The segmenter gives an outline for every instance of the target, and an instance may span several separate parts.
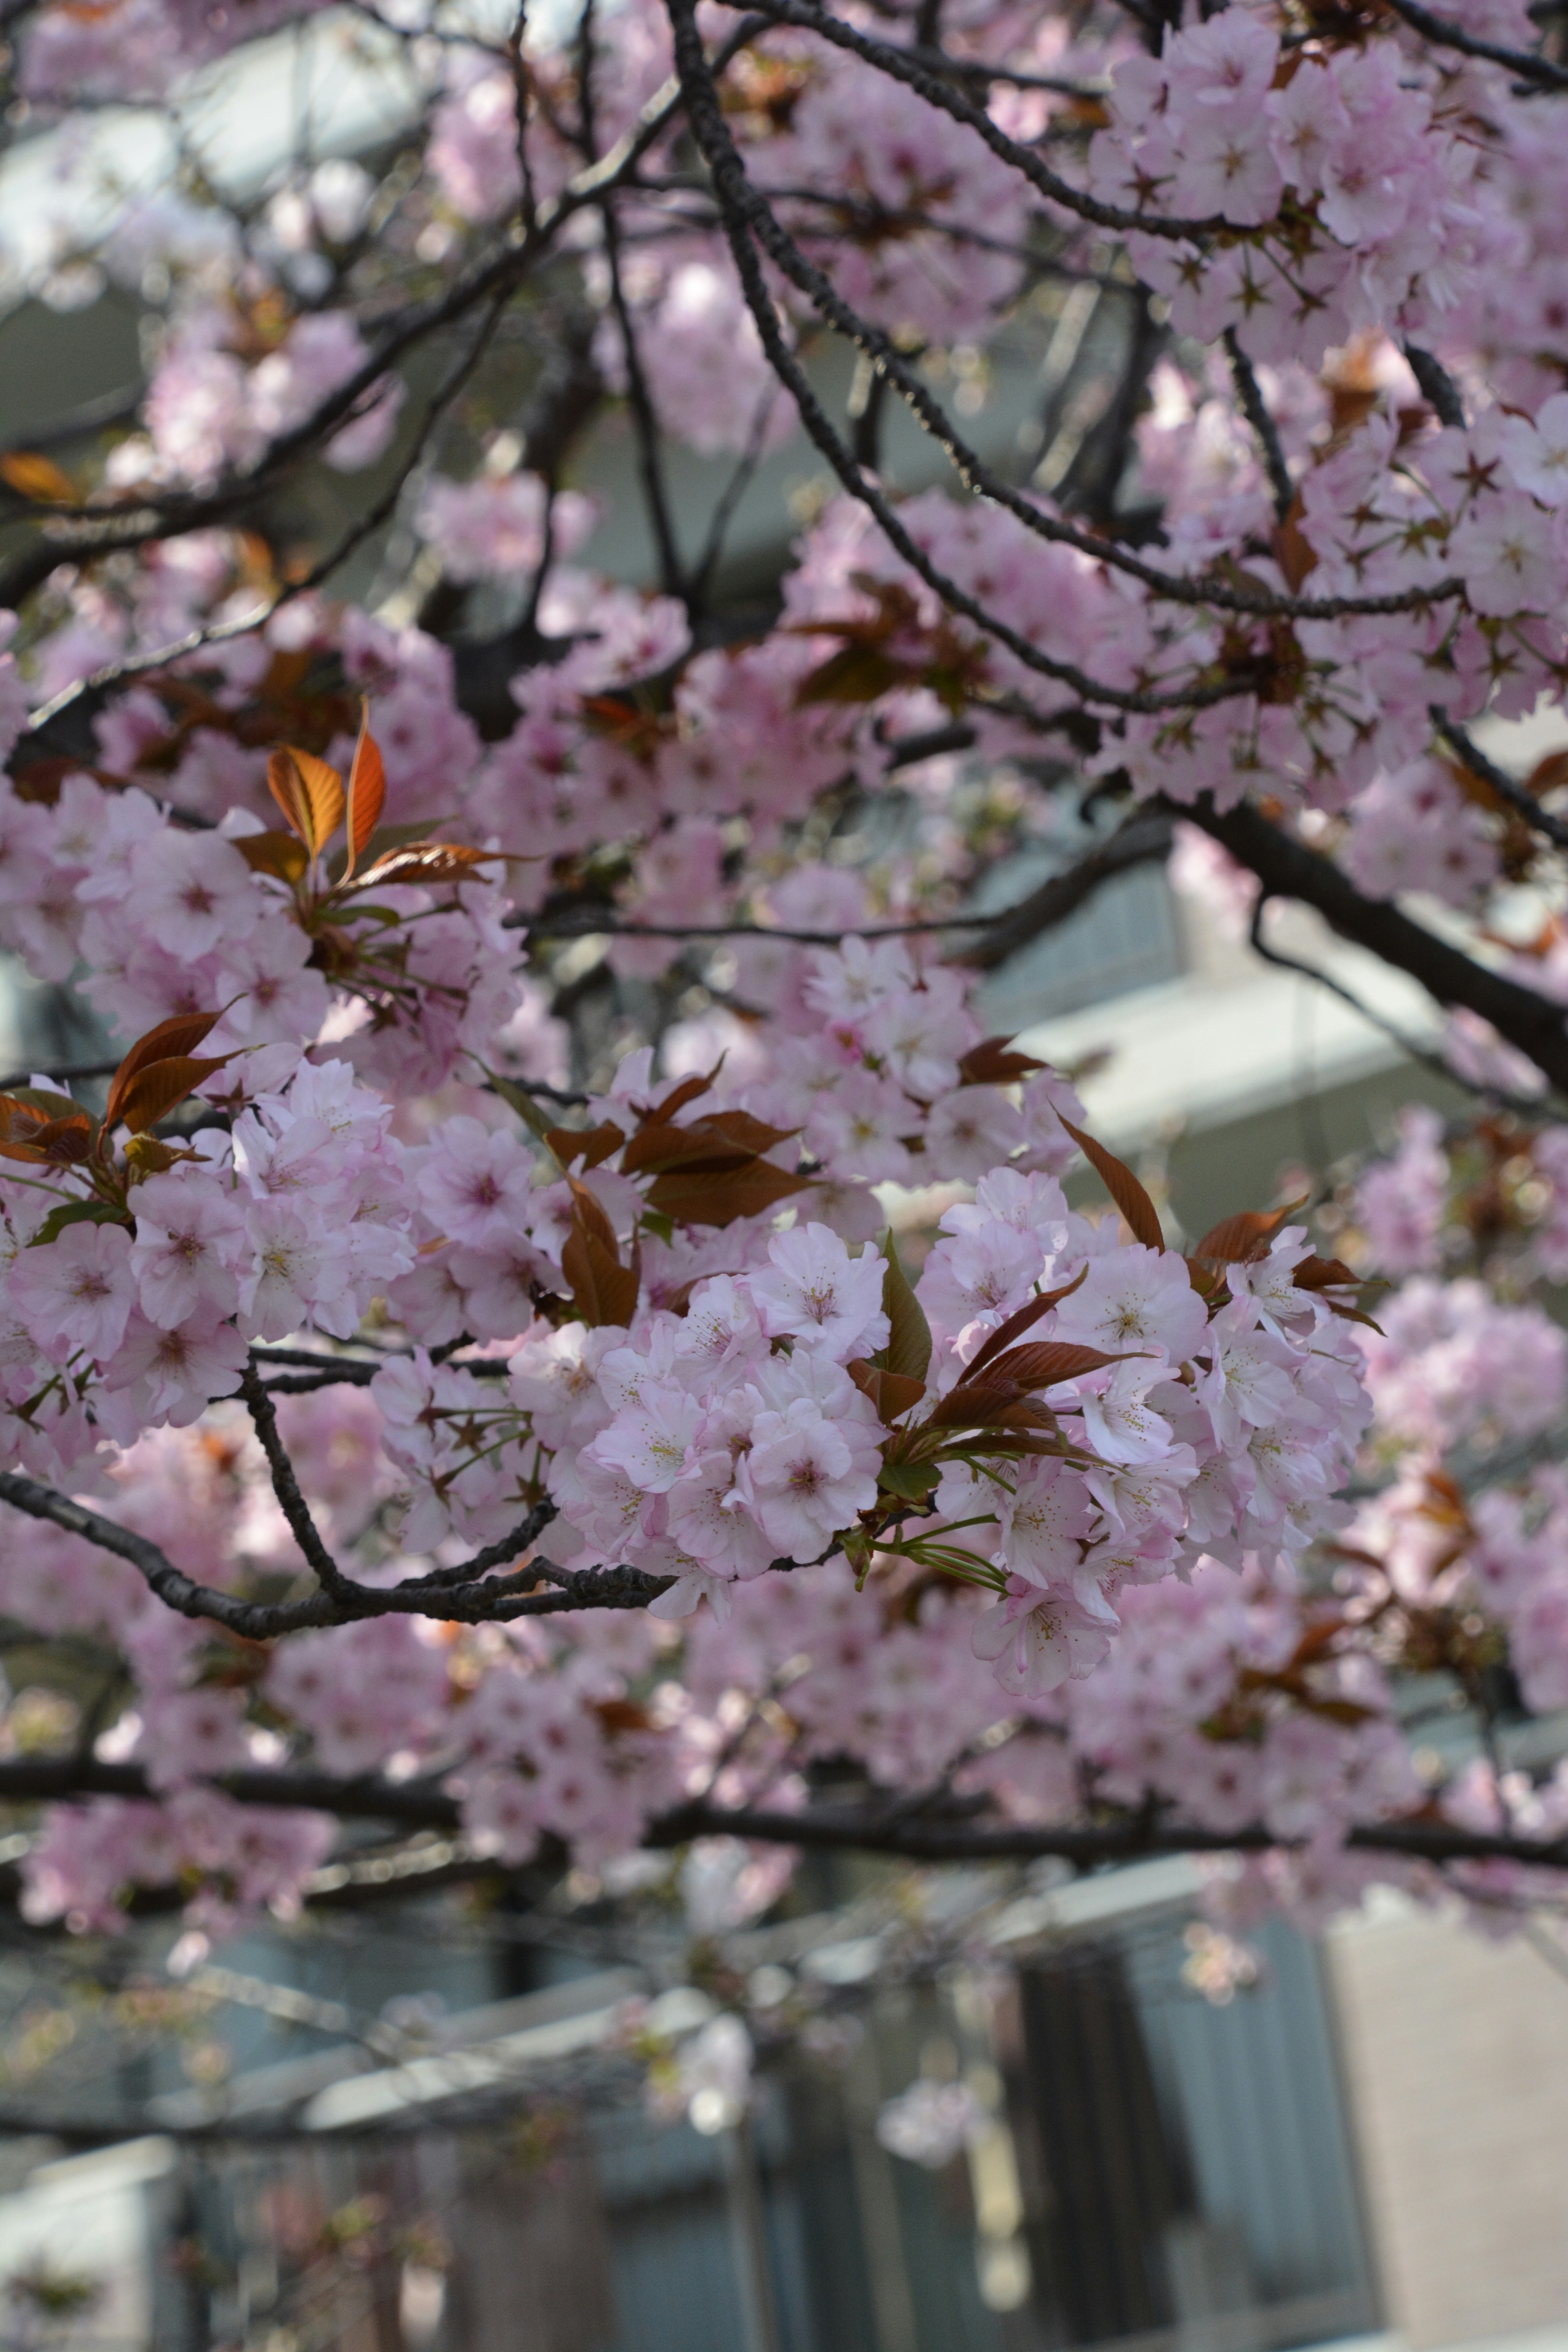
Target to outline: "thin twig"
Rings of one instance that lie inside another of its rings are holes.
[[[1395,14],[1428,41],[1475,58],[1497,64],[1545,89],[1568,89],[1568,70],[1534,53],[1517,50],[1468,34],[1461,26],[1417,4],[1417,0],[1388,0]]]
[[[1307,979],[1334,995],[1372,1026],[1385,1034],[1406,1056],[1444,1080],[1494,1104],[1499,1103],[1526,1116],[1540,1116],[1541,1101],[1514,1096],[1502,1089],[1468,1079],[1439,1055],[1421,1045],[1394,1023],[1371,1007],[1338,979],[1319,967],[1295,958],[1266,943],[1261,934],[1265,910],[1272,901],[1268,893],[1260,891],[1253,911],[1248,942],[1262,961],[1272,966]]]
[[[967,443],[890,337],[845,303],[829,278],[806,258],[749,174],[724,117],[696,27],[693,0],[669,0],[678,61],[688,87],[688,118],[710,167],[718,203],[748,301],[771,362],[795,396],[805,425],[851,494],[869,509],[898,551],[949,605],[976,622],[1030,667],[1074,688],[1083,698],[1133,711],[1204,707],[1254,689],[1255,682],[1233,681],[1163,694],[1131,694],[1090,679],[1073,666],[1054,661],[936,570],[830,424],[781,334],[757,262],[753,241],[815,306],[822,318],[888,376],[917,422],[942,451],[967,488],[1005,509],[1031,533],[1124,572],[1160,597],[1196,608],[1206,606],[1252,616],[1325,620],[1412,611],[1463,594],[1464,583],[1457,577],[1385,596],[1311,598],[1279,595],[1207,577],[1197,579],[1162,572],[1113,541],[1054,516],[994,471]],[[808,10],[801,13],[818,30],[823,26]]]
[[[1404,354],[1423,396],[1445,427],[1465,430],[1467,423],[1463,404],[1458,390],[1447,372],[1431,352],[1407,341],[1403,346]]]
[[[1474,1011],[1541,1069],[1560,1095],[1568,1095],[1568,1038],[1562,1006],[1477,960],[1414,920],[1392,903],[1365,898],[1338,865],[1291,836],[1246,802],[1221,813],[1206,794],[1177,813],[1218,841],[1236,861],[1259,878],[1268,895],[1312,905],[1339,934],[1415,978],[1438,1003]]]
[[[1275,423],[1268,412],[1249,358],[1240,344],[1234,327],[1226,327],[1224,340],[1237,397],[1259,447],[1271,488],[1277,520],[1283,524],[1292,505],[1295,490]]]
[[[1465,768],[1479,779],[1533,829],[1560,850],[1568,851],[1568,824],[1545,809],[1535,796],[1485,754],[1464,728],[1453,721],[1440,706],[1432,706],[1429,713],[1435,731]]]

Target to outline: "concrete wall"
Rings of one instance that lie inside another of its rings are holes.
[[[1399,2332],[1414,2352],[1568,2322],[1568,1982],[1526,1941],[1489,1942],[1470,1929],[1384,1896],[1369,1911],[1336,1927],[1328,1937],[1328,1959],[1387,2326]]]

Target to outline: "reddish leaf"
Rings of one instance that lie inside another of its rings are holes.
[[[600,1203],[585,1185],[569,1176],[574,1201],[573,1223],[563,1248],[563,1267],[580,1317],[592,1327],[629,1325],[637,1310],[640,1286],[637,1270],[621,1265],[611,1223]]]
[[[960,1081],[962,1085],[1005,1084],[1022,1078],[1048,1066],[1044,1062],[1015,1048],[1005,1034],[985,1039],[964,1055],[959,1064]]]
[[[874,645],[846,643],[808,672],[796,688],[795,700],[801,707],[823,703],[851,704],[870,703],[906,679],[906,670]]]
[[[1098,1172],[1137,1242],[1156,1250],[1163,1250],[1164,1243],[1158,1215],[1145,1189],[1125,1163],[1063,1117],[1059,1123],[1075,1140]]]
[[[1294,1272],[1293,1279],[1296,1286],[1310,1293],[1325,1293],[1345,1286],[1361,1288],[1360,1279],[1352,1269],[1336,1258],[1325,1259],[1313,1255],[1300,1262]],[[1363,1325],[1382,1335],[1382,1327],[1362,1308],[1337,1298],[1325,1298],[1331,1309],[1338,1318]]]
[[[1016,1392],[1048,1388],[1146,1351],[1108,1352],[1086,1344],[1058,1341],[1032,1343],[1012,1349],[993,1361],[986,1375],[990,1384],[1010,1383]]]
[[[613,1253],[617,1249],[616,1238],[606,1212],[593,1191],[578,1179],[568,1176],[567,1181],[574,1203],[574,1216],[587,1234],[600,1241]]]
[[[382,753],[369,731],[369,701],[362,703],[362,724],[348,779],[347,793],[347,855],[343,878],[350,877],[374,833],[385,798],[386,782]]]
[[[142,1071],[157,1062],[192,1054],[205,1039],[221,1016],[216,1012],[175,1015],[159,1024],[139,1039],[124,1056],[111,1082],[105,1111],[105,1126],[111,1128],[120,1122],[120,1107],[130,1083]]]
[[[1297,593],[1318,562],[1318,554],[1301,528],[1305,503],[1299,488],[1284,519],[1273,533],[1273,551],[1291,593]]]
[[[972,1384],[965,1382],[953,1390],[937,1404],[925,1425],[931,1428],[952,1429],[986,1426],[996,1416],[1005,1414],[1020,1403],[1021,1392],[1016,1385],[989,1382]]]
[[[733,1169],[712,1172],[700,1170],[677,1170],[658,1176],[647,1196],[648,1207],[680,1223],[723,1226],[740,1218],[764,1213],[793,1195],[809,1188],[810,1179],[786,1172],[762,1160],[753,1160]]]
[[[760,1156],[791,1138],[798,1129],[777,1129],[742,1109],[733,1108],[707,1115],[700,1121],[692,1123],[715,1135]]]
[[[90,1156],[95,1132],[94,1123],[84,1111],[73,1116],[49,1121],[38,1129],[33,1139],[34,1146],[47,1163],[58,1166],[79,1166]]]
[[[709,1130],[705,1122],[698,1121],[686,1128],[649,1123],[639,1129],[627,1142],[622,1164],[624,1173],[660,1173],[680,1169],[713,1173],[738,1169],[758,1155],[752,1151]]]
[[[211,1057],[180,1056],[153,1063],[139,1073],[126,1088],[119,1105],[116,1121],[138,1134],[151,1129],[191,1093],[201,1081],[224,1066],[230,1055]]]
[[[1524,781],[1524,790],[1538,800],[1568,786],[1568,751],[1560,750],[1543,756]]]
[[[1230,1295],[1224,1275],[1215,1265],[1204,1264],[1195,1255],[1184,1257],[1192,1288],[1202,1297],[1211,1312],[1227,1300]]]
[[[1296,1286],[1310,1292],[1343,1285],[1356,1286],[1359,1279],[1353,1270],[1336,1258],[1323,1258],[1314,1255],[1302,1260],[1294,1270],[1293,1280]]]
[[[656,1110],[643,1108],[641,1124],[646,1127],[650,1124],[667,1125],[672,1122],[677,1112],[710,1089],[722,1060],[707,1075],[694,1074],[680,1083]]]
[[[874,1366],[864,1360],[853,1360],[846,1366],[851,1379],[873,1404],[884,1424],[889,1425],[925,1397],[925,1381]]]
[[[786,1140],[795,1130],[779,1130],[738,1109],[708,1115],[679,1127],[653,1121],[644,1125],[630,1139],[622,1163],[625,1173],[660,1172],[681,1168],[710,1174],[740,1168]]]
[[[1293,1214],[1306,1205],[1305,1196],[1271,1212],[1241,1212],[1220,1221],[1195,1246],[1193,1255],[1199,1259],[1211,1259],[1230,1263],[1252,1263],[1266,1257],[1270,1241]]]
[[[234,845],[253,871],[266,873],[292,885],[308,870],[309,852],[294,834],[279,829],[268,829],[256,834],[234,836]]]
[[[544,1138],[564,1171],[580,1156],[585,1171],[590,1171],[612,1155],[626,1140],[623,1130],[611,1120],[587,1129],[549,1129]]]
[[[636,1312],[638,1296],[637,1279],[595,1235],[585,1234],[575,1223],[563,1248],[563,1265],[578,1314],[592,1328],[609,1325],[628,1327]]]
[[[635,1701],[621,1696],[590,1702],[591,1709],[606,1731],[613,1735],[648,1731],[654,1728],[654,1718],[646,1708]]]
[[[270,754],[268,771],[268,785],[288,823],[313,857],[321,850],[342,820],[345,807],[342,778],[327,762],[296,747],[286,746]]]
[[[1049,1310],[1076,1291],[1087,1277],[1089,1267],[1087,1263],[1071,1283],[1037,1297],[1014,1313],[991,1335],[966,1369],[965,1378],[971,1381]]]

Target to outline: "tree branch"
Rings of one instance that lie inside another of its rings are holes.
[[[1236,681],[1159,696],[1131,695],[1089,680],[1068,666],[1052,662],[932,569],[825,416],[782,337],[752,247],[752,239],[837,331],[846,336],[896,388],[917,422],[940,446],[966,488],[1004,508],[1035,535],[1124,572],[1157,596],[1195,608],[1209,607],[1252,616],[1324,620],[1405,612],[1463,594],[1463,582],[1457,578],[1388,596],[1309,598],[1276,595],[1209,578],[1193,579],[1163,572],[1107,539],[1054,517],[988,467],[964,439],[890,338],[844,302],[826,276],[807,260],[751,178],[727,125],[696,26],[693,0],[668,0],[692,132],[709,164],[716,198],[747,297],[770,361],[794,393],[808,430],[854,497],[868,507],[896,547],[952,608],[965,613],[1032,667],[1073,687],[1084,698],[1128,709],[1205,706],[1252,688]],[[780,21],[803,21],[822,31],[827,22],[808,10],[791,10]]]
[[[512,226],[499,250],[458,279],[443,296],[413,307],[388,331],[360,369],[322,399],[302,422],[278,436],[250,465],[205,493],[175,492],[164,499],[142,500],[132,515],[107,510],[55,519],[47,534],[0,575],[0,609],[14,609],[60,564],[84,561],[185,533],[230,519],[290,465],[310,454],[407,352],[489,298],[509,295],[576,213],[601,201],[634,168],[668,126],[683,101],[680,81],[673,75],[645,105],[634,124],[602,158],[574,176],[557,196],[540,207],[531,227]],[[716,52],[711,69],[720,72],[768,21],[749,15]]]
[[[1568,89],[1568,70],[1533,53],[1517,50],[1472,36],[1458,24],[1417,4],[1417,0],[1388,0],[1394,13],[1426,40],[1474,58],[1498,64],[1543,89]]]
[[[822,1850],[863,1851],[920,1864],[1063,1859],[1084,1870],[1157,1857],[1199,1853],[1290,1852],[1303,1842],[1277,1834],[1259,1822],[1226,1832],[1131,1811],[1120,1819],[1078,1825],[976,1821],[966,1805],[960,1818],[911,1815],[905,1806],[816,1804],[796,1811],[765,1806],[735,1807],[700,1799],[653,1817],[642,1843],[656,1852],[715,1835]],[[300,1768],[251,1769],[215,1777],[210,1784],[241,1805],[321,1811],[344,1820],[382,1820],[409,1830],[453,1831],[460,1827],[460,1802],[432,1780],[394,1782],[373,1777],[343,1779]],[[1500,1861],[1529,1867],[1568,1870],[1568,1835],[1544,1842],[1505,1832],[1480,1832],[1428,1818],[1406,1818],[1353,1825],[1345,1834],[1349,1849],[1440,1866]],[[155,1796],[140,1764],[88,1758],[0,1759],[0,1803],[56,1802],[94,1796],[143,1801]]]
[[[322,1590],[299,1600],[270,1603],[247,1601],[184,1576],[156,1544],[20,1473],[0,1472],[0,1500],[100,1547],[135,1568],[159,1600],[183,1616],[218,1624],[249,1641],[268,1641],[297,1631],[348,1624],[380,1615],[410,1614],[465,1623],[496,1622],[600,1608],[641,1609],[668,1588],[672,1579],[626,1565],[567,1571],[548,1563],[530,1563],[512,1577],[473,1582],[532,1543],[539,1529],[535,1508],[505,1538],[462,1566],[462,1580],[456,1590],[447,1570],[380,1590],[351,1584],[335,1594]],[[538,1590],[548,1578],[553,1589]]]
[[[984,939],[951,956],[949,961],[983,971],[994,971],[1027,944],[1070,916],[1107,881],[1142,864],[1164,861],[1172,840],[1172,820],[1163,808],[1142,806],[1134,809],[1114,834],[1066,871],[1050,877],[1022,900],[995,917]]]
[[[1433,707],[1430,713],[1435,731],[1463,765],[1484,782],[1535,831],[1560,850],[1568,851],[1568,824],[1548,812],[1528,790],[1481,751],[1467,730],[1451,720],[1441,708]]]
[[[1245,802],[1222,814],[1206,795],[1178,813],[1221,844],[1235,860],[1259,878],[1268,896],[1296,899],[1316,908],[1338,934],[1415,977],[1438,1003],[1475,1012],[1537,1066],[1559,1092],[1568,1094],[1568,1034],[1563,1008],[1469,957],[1387,903],[1363,898],[1338,866],[1294,839]]]
[[[1462,401],[1447,372],[1431,352],[1406,341],[1403,346],[1404,353],[1423,395],[1444,426],[1464,431],[1467,423]]]
[[[1295,490],[1274,421],[1269,415],[1249,358],[1239,342],[1234,327],[1227,327],[1223,337],[1238,400],[1258,443],[1272,490],[1277,519],[1282,525],[1292,505]]]

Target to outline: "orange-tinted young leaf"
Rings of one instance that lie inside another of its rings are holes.
[[[742,1217],[765,1213],[791,1196],[809,1188],[811,1179],[784,1171],[763,1160],[751,1160],[735,1168],[714,1172],[689,1169],[674,1170],[658,1176],[647,1195],[648,1207],[680,1223],[722,1226]]]
[[[347,793],[347,856],[343,877],[351,877],[374,833],[385,798],[386,782],[381,751],[370,731],[368,700],[362,705],[362,724],[348,779]]]
[[[268,787],[290,830],[305,845],[308,855],[313,851],[310,816],[300,773],[292,752],[286,749],[278,749],[269,755],[268,766]]]
[[[963,1056],[958,1066],[961,1085],[1006,1084],[1028,1076],[1048,1066],[1039,1059],[1014,1048],[1008,1036],[999,1035],[984,1040]]]
[[[195,1053],[221,1017],[218,1011],[174,1015],[160,1023],[136,1041],[125,1055],[111,1081],[105,1110],[105,1126],[111,1128],[119,1123],[120,1107],[127,1088],[139,1073],[157,1062]]]
[[[0,1135],[23,1140],[33,1129],[51,1120],[76,1116],[86,1118],[88,1114],[68,1095],[50,1089],[23,1087],[0,1096]]]
[[[924,1397],[925,1381],[874,1366],[864,1360],[853,1360],[846,1366],[851,1379],[872,1403],[883,1423],[889,1426]]]
[[[234,836],[234,845],[253,872],[264,872],[290,884],[300,878],[310,862],[304,843],[292,833],[279,829],[268,829],[256,834]]]
[[[356,878],[354,887],[426,885],[474,879],[476,867],[502,860],[502,853],[452,844],[415,845],[385,854]]]
[[[547,1130],[544,1138],[564,1171],[580,1156],[585,1171],[595,1168],[613,1154],[626,1140],[623,1130],[611,1120],[586,1129],[553,1128]]]
[[[1162,1228],[1152,1200],[1131,1170],[1094,1139],[1064,1118],[1059,1122],[1083,1151],[1101,1179],[1136,1241],[1157,1251],[1164,1248]]]
[[[41,1089],[25,1088],[0,1097],[0,1153],[7,1158],[56,1166],[79,1166],[89,1156],[99,1124],[69,1097]]]
[[[323,848],[343,817],[344,806],[343,782],[338,772],[322,760],[297,747],[288,746],[273,752],[268,761],[268,787],[289,823],[313,858]]]
[[[211,1057],[182,1055],[153,1063],[133,1076],[119,1102],[115,1124],[124,1125],[136,1134],[148,1131],[190,1094],[201,1081],[224,1066],[230,1055]]]
[[[37,452],[16,451],[0,457],[0,478],[18,495],[32,501],[79,505],[82,495],[68,473],[54,461]]]
[[[971,1381],[1048,1311],[1076,1291],[1087,1277],[1089,1266],[1086,1264],[1071,1283],[1036,1297],[1007,1318],[991,1336],[966,1368],[965,1378]]]
[[[1221,1221],[1196,1244],[1193,1254],[1195,1257],[1230,1263],[1251,1263],[1267,1256],[1269,1243],[1289,1218],[1307,1204],[1305,1195],[1271,1212],[1239,1212]]]

